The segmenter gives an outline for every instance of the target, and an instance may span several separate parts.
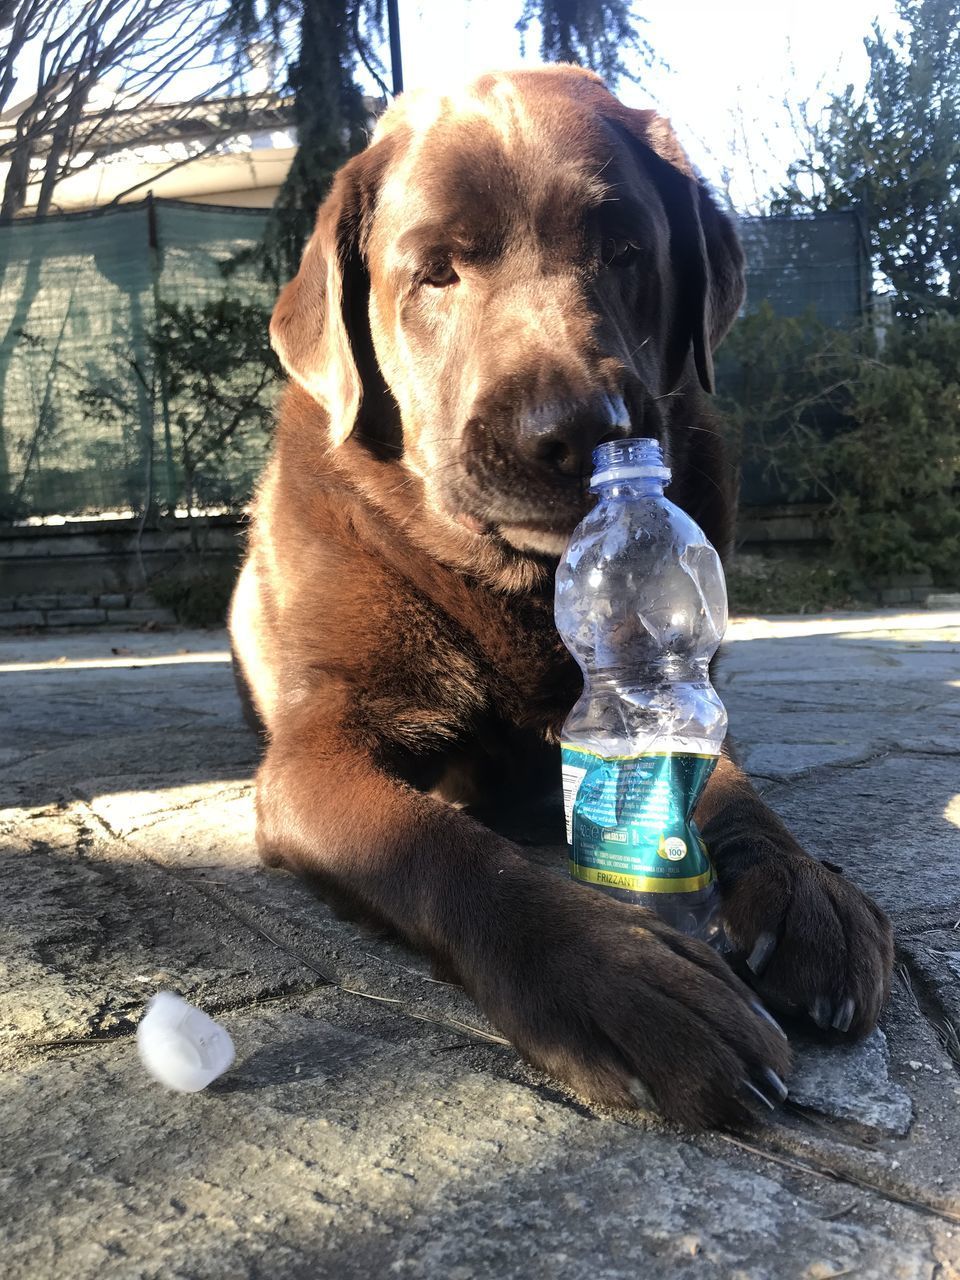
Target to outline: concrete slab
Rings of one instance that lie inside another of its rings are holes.
[[[892,914],[912,909],[942,909],[942,922],[958,918],[953,909],[960,903],[960,829],[951,815],[960,786],[960,754],[922,753],[885,754],[870,762],[837,768],[823,767],[790,784],[773,784],[764,789],[765,798],[801,838],[810,852],[838,863]]]
[[[733,725],[770,800],[813,850],[842,864],[895,914],[904,964],[880,1037],[848,1051],[801,1045],[790,1105],[750,1136],[678,1135],[649,1116],[604,1115],[571,1100],[519,1062],[458,988],[433,981],[424,962],[336,920],[298,881],[259,867],[252,850],[252,784],[258,745],[241,725],[223,633],[81,634],[0,640],[0,835],[5,855],[5,908],[0,929],[0,1248],[10,1277],[185,1276],[487,1277],[741,1277],[960,1277],[960,1047],[960,798],[960,613],[746,621],[735,625],[721,684]],[[169,1096],[142,1073],[133,1050],[134,1025],[149,994],[162,986],[180,991],[227,1022],[239,1048],[235,1068],[206,1094]],[[539,864],[560,870],[562,849],[530,849]]]
[[[812,1178],[806,1187],[784,1166],[754,1160],[735,1147],[712,1152],[692,1140],[629,1126],[610,1116],[589,1116],[532,1086],[482,1069],[443,1034],[400,1021],[382,1006],[368,1005],[364,1019],[329,991],[301,1000],[296,1009],[253,1009],[231,1020],[240,1063],[231,1076],[201,1095],[170,1095],[144,1079],[129,1042],[25,1068],[0,1079],[0,1116],[20,1115],[22,1126],[2,1133],[5,1162],[22,1171],[38,1200],[4,1221],[5,1274],[13,1280],[68,1274],[80,1280],[103,1274],[205,1276],[272,1275],[366,1280],[377,1273],[420,1278],[529,1276],[581,1280],[586,1273],[616,1279],[641,1275],[753,1280],[851,1274],[878,1279],[927,1280],[953,1245],[945,1231],[904,1206],[888,1205],[883,1226],[865,1225],[850,1205],[850,1189]]]
[[[95,823],[75,806],[58,811],[32,814],[29,824],[16,830],[0,818],[4,863],[4,909],[0,926],[0,1066],[57,1046],[64,1040],[99,1040],[134,1032],[146,998],[157,989],[174,989],[210,1009],[239,1007],[274,995],[313,988],[319,980],[298,961],[276,948],[265,947],[218,902],[144,859],[131,863],[130,857],[104,857]]]
[[[851,1045],[829,1045],[809,1043],[797,1048],[797,1063],[790,1082],[790,1098],[795,1105],[808,1107],[839,1119],[854,1121],[866,1127],[901,1137],[908,1133],[913,1117],[912,1105],[908,1092],[889,1078],[890,1055],[886,1035],[876,1027],[864,1041]]]

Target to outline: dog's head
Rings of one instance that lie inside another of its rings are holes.
[[[271,327],[273,342],[289,374],[325,407],[334,446],[353,435],[382,458],[395,457],[420,483],[431,511],[482,538],[495,537],[521,552],[557,554],[586,507],[591,450],[599,441],[622,435],[664,436],[663,400],[686,380],[713,390],[712,353],[737,313],[743,297],[742,257],[732,227],[697,181],[667,122],[653,112],[627,109],[592,74],[570,66],[483,76],[458,99],[412,94],[402,98],[383,116],[369,148],[342,168],[321,210],[298,274],[278,300]]]

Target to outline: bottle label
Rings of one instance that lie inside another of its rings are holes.
[[[562,744],[562,772],[571,875],[582,882],[643,893],[680,893],[701,890],[710,884],[715,875],[704,843],[692,819],[693,809],[717,761],[717,755],[683,750],[652,752],[635,756],[605,757],[571,744]]]

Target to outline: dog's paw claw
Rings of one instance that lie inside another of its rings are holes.
[[[832,1015],[832,1008],[829,999],[823,995],[818,995],[809,1010],[812,1019],[819,1028],[825,1030],[831,1025]]]
[[[788,1038],[786,1033],[780,1024],[760,1001],[752,1000],[751,1006],[757,1015],[770,1024],[785,1040]]]
[[[775,1110],[775,1104],[762,1091],[749,1081],[742,1081],[742,1088],[746,1093],[772,1111]]]
[[[781,1103],[785,1101],[788,1096],[788,1088],[781,1078],[771,1068],[767,1067],[763,1072],[764,1078]]]
[[[856,1003],[852,998],[848,997],[838,1004],[831,1022],[832,1028],[845,1033],[850,1029],[856,1009]]]
[[[638,1077],[632,1077],[628,1085],[628,1090],[632,1099],[639,1108],[653,1112],[658,1111],[653,1095],[646,1085]]]
[[[766,968],[777,945],[776,937],[772,932],[764,931],[759,934],[752,950],[746,962],[748,967],[754,975],[760,976]]]

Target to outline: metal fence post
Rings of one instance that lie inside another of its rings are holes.
[[[177,488],[168,397],[166,360],[164,350],[161,344],[156,347],[158,375],[165,446],[168,500],[172,509],[176,507]],[[160,275],[162,267],[154,194],[150,190],[146,197],[148,228],[148,240],[155,322],[160,322]]]
[[[403,80],[399,17],[397,0],[387,0],[387,11],[393,93],[395,97],[403,92]]]

